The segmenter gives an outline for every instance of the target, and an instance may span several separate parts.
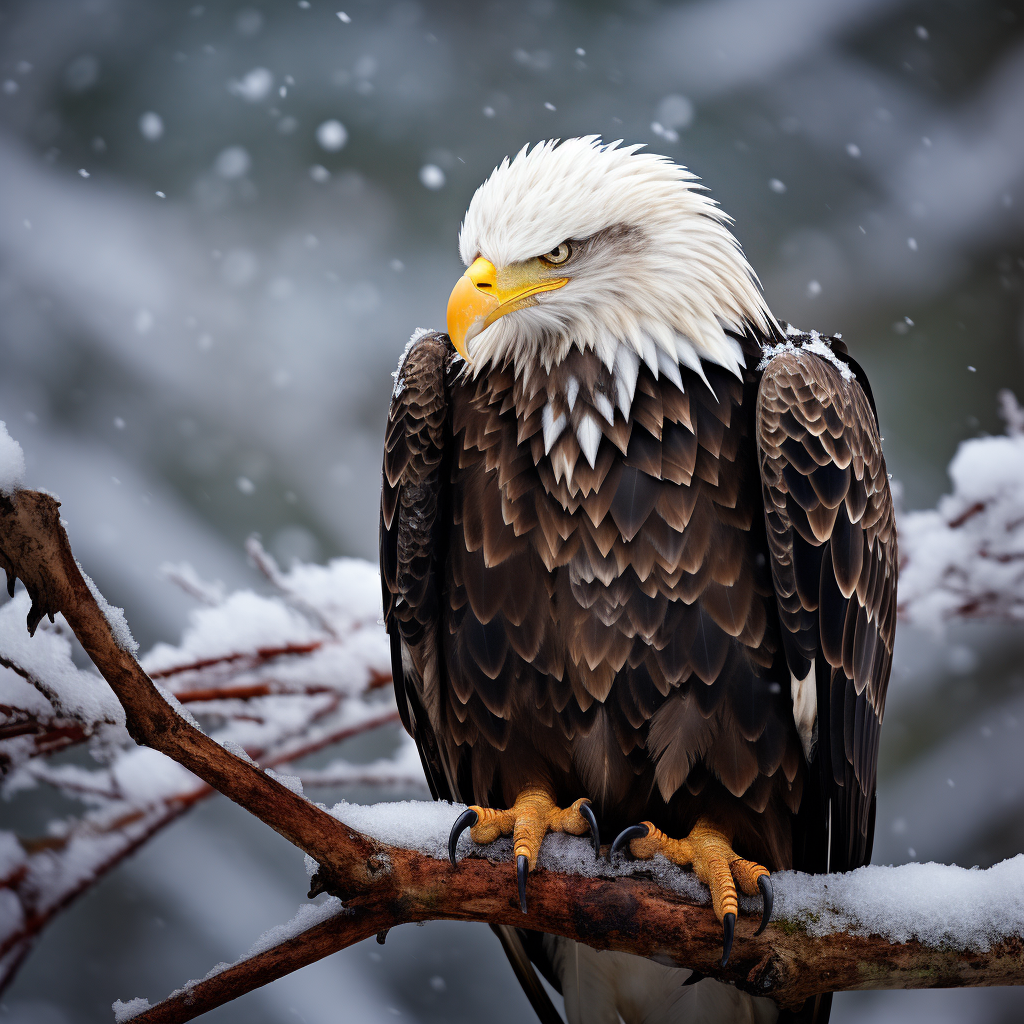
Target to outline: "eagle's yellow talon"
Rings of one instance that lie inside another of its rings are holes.
[[[510,811],[489,808],[472,805],[469,809],[477,813],[477,820],[470,830],[473,841],[480,844],[488,844],[494,841],[503,834],[507,834],[511,829],[514,822]]]
[[[759,932],[766,926],[772,907],[772,889],[768,870],[755,862],[741,858],[733,851],[730,840],[720,829],[705,818],[700,818],[686,838],[677,840],[666,835],[649,822],[643,822],[638,828],[646,828],[646,834],[632,836],[629,840],[630,854],[640,859],[648,859],[659,853],[681,867],[691,866],[698,878],[710,887],[713,908],[717,918],[726,926],[726,960],[731,942],[731,924],[727,919],[728,915],[738,916],[738,900],[737,885],[745,894],[753,896],[759,893],[764,897],[764,912]]]
[[[511,809],[504,810],[471,805],[457,820],[450,837],[449,848],[453,864],[459,834],[468,826],[474,842],[484,845],[511,833],[513,838],[513,856],[516,860],[520,901],[525,913],[525,874],[535,868],[542,840],[547,832],[554,831],[580,835],[591,832],[596,854],[600,849],[600,841],[597,824],[587,798],[579,798],[568,808],[558,807],[549,791],[543,787],[528,787],[520,793]]]
[[[586,798],[577,799],[569,808],[559,808],[547,788],[529,786],[519,794],[512,808],[506,810],[473,806],[469,808],[477,813],[477,820],[470,830],[474,842],[484,845],[492,842],[502,835],[513,834],[513,856],[527,856],[530,870],[534,870],[544,834],[551,831],[582,835],[591,830],[591,823],[580,808],[590,803]]]
[[[733,876],[739,886],[746,895],[755,896],[759,894],[758,879],[769,874],[768,870],[755,862],[743,859],[737,859],[730,864]]]

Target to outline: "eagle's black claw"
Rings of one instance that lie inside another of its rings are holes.
[[[589,802],[585,802],[580,805],[579,810],[580,815],[587,821],[589,825],[594,848],[595,858],[599,857],[601,844],[599,830],[597,821]]]
[[[627,845],[631,840],[641,838],[646,838],[649,833],[648,827],[643,824],[637,824],[626,828],[618,835],[612,844],[609,854],[609,860],[617,852]]]
[[[517,875],[520,907],[523,914],[527,914],[526,889],[526,881],[529,868],[529,859],[524,853],[517,856]]]
[[[763,897],[763,913],[761,923],[754,936],[761,934],[767,926],[770,920],[772,914],[774,893],[773,892],[773,885],[769,876],[765,874],[758,877],[757,883]]]
[[[471,808],[467,808],[458,818],[452,828],[449,839],[448,848],[451,862],[453,866],[457,866],[456,851],[459,838],[466,829],[476,825],[479,816],[477,812]]]
[[[736,915],[732,913],[727,913],[724,915],[723,928],[723,956],[721,962],[723,968],[727,965],[730,955],[733,943]]]

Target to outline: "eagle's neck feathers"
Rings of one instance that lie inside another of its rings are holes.
[[[628,342],[618,342],[606,352],[569,350],[564,359],[548,367],[528,364],[520,369],[508,365],[501,377],[511,376],[516,383],[511,410],[523,424],[532,418],[539,405],[543,457],[550,462],[556,481],[564,479],[571,492],[576,490],[574,471],[582,458],[592,471],[596,468],[602,438],[606,438],[625,455],[633,417],[638,383],[642,374],[652,381],[665,380],[685,395],[687,376],[692,385],[695,376],[714,394],[714,388],[708,378],[705,362],[716,363],[741,380],[747,363],[742,347],[734,337],[728,336],[720,360],[702,360],[690,340],[675,334],[672,353],[646,335],[639,350]],[[568,435],[575,443],[559,444]]]

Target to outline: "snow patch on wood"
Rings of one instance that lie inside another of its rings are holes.
[[[915,940],[929,946],[949,946],[962,950],[985,951],[997,940],[1024,936],[1024,853],[985,870],[932,863],[891,866],[869,865],[845,874],[809,875],[793,872],[776,873],[776,920],[789,920],[806,928],[813,937],[842,932],[857,935],[879,935],[896,944]]]
[[[111,629],[116,643],[123,650],[134,656],[138,654],[139,646],[132,635],[125,616],[123,608],[111,605],[105,598],[89,575],[85,572],[80,563],[76,562],[83,579],[97,603]]]
[[[147,998],[139,997],[125,1002],[119,999],[112,1004],[112,1008],[116,1024],[124,1024],[152,1007]]]

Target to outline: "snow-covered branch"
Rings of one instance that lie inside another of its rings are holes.
[[[190,570],[185,579],[209,597],[178,646],[160,645],[142,662],[170,699],[198,714],[214,741],[258,761],[264,768],[283,768],[288,787],[362,785],[427,792],[412,742],[405,736],[394,756],[363,766],[338,760],[300,780],[293,762],[346,739],[398,721],[390,691],[390,654],[379,624],[379,582],[367,563],[341,559],[326,567],[303,567],[277,575],[280,582],[317,609],[315,617],[295,609],[292,599],[248,593],[226,596]],[[59,612],[51,625],[45,617],[31,638],[24,627],[31,601],[22,591],[0,610],[0,761],[5,777],[0,790],[5,799],[43,783],[84,804],[82,816],[54,822],[40,839],[0,832],[0,988],[10,978],[41,929],[63,908],[141,844],[215,790],[153,749],[137,747],[127,733],[123,709],[100,674],[77,668],[71,658],[71,628]],[[49,765],[47,755],[87,741],[98,766]]]
[[[352,897],[345,913],[310,906],[306,914],[336,914],[328,919],[303,917],[248,958],[161,1004],[145,1020],[180,1020],[396,923],[440,917],[501,921],[577,936],[595,946],[644,952],[643,932],[658,934],[662,917],[680,922],[673,956],[697,969],[788,1000],[827,976],[829,988],[1008,983],[1024,981],[1021,947],[1024,911],[1015,899],[1002,901],[1004,930],[931,938],[913,926],[903,936],[887,932],[877,918],[842,918],[854,905],[845,879],[820,879],[809,917],[780,916],[807,885],[782,877],[779,925],[747,945],[747,960],[735,959],[727,973],[716,968],[719,933],[697,890],[683,892],[648,866],[615,884],[586,857],[546,863],[531,880],[531,922],[519,916],[505,866],[471,858],[455,873],[410,833],[377,834],[387,811],[343,807],[345,827],[301,796],[303,788],[365,785],[427,791],[414,745],[406,736],[393,755],[364,765],[336,759],[316,770],[295,765],[301,758],[352,736],[395,723],[388,643],[379,623],[379,583],[374,566],[350,558],[283,572],[253,539],[248,552],[277,592],[228,594],[185,565],[165,568],[165,574],[202,602],[179,645],[158,644],[139,664],[121,610],[110,608],[75,564],[51,497],[22,490],[0,501],[0,563],[28,587],[0,610],[0,758],[4,797],[43,783],[84,804],[82,816],[52,824],[47,836],[31,840],[0,830],[0,987],[8,980],[40,931],[56,913],[155,833],[217,788],[242,803],[323,865],[317,886]],[[953,617],[1024,618],[1024,415],[1008,392],[1002,398],[1007,435],[964,442],[949,469],[954,489],[934,510],[901,516],[901,618],[934,627]],[[87,743],[97,767],[48,764],[49,754]],[[78,667],[71,658],[73,630],[102,674]],[[948,897],[962,907],[965,893],[984,873],[958,877]],[[559,918],[562,907],[588,899],[584,924]],[[889,876],[882,870],[871,885],[918,884],[926,876]],[[1017,859],[1003,891],[1020,892],[1022,867]],[[410,804],[442,816],[449,826],[455,809]],[[818,942],[824,934],[843,934],[843,943]],[[912,902],[931,907],[922,890]],[[969,944],[987,934],[985,949]]]
[[[985,617],[1024,621],[1024,412],[1010,391],[1000,393],[1001,410],[1008,429],[1004,436],[973,438],[962,443],[948,470],[954,490],[940,500],[936,509],[907,513],[899,518],[901,562],[899,587],[899,615],[906,621],[935,629],[954,617]]]
[[[587,841],[565,835],[549,835],[529,885],[530,913],[525,917],[519,912],[507,840],[501,850],[471,848],[455,870],[447,863],[445,848],[449,827],[460,808],[445,804],[337,805],[331,812],[383,843],[403,897],[399,901],[379,900],[346,907],[337,899],[302,906],[292,921],[269,931],[235,964],[218,966],[202,980],[192,981],[155,1006],[140,998],[117,1005],[120,1020],[133,1018],[140,1024],[178,1024],[352,944],[405,922],[439,919],[499,922],[565,935],[603,949],[625,950],[686,966],[793,1007],[825,987],[832,991],[1021,983],[1024,972],[1024,854],[985,871],[930,864],[892,868],[868,867],[844,875],[812,876],[790,871],[775,874],[776,908],[773,922],[762,936],[753,936],[760,908],[745,900],[730,967],[721,969],[721,929],[708,907],[707,889],[660,858],[644,863],[596,861]]]

